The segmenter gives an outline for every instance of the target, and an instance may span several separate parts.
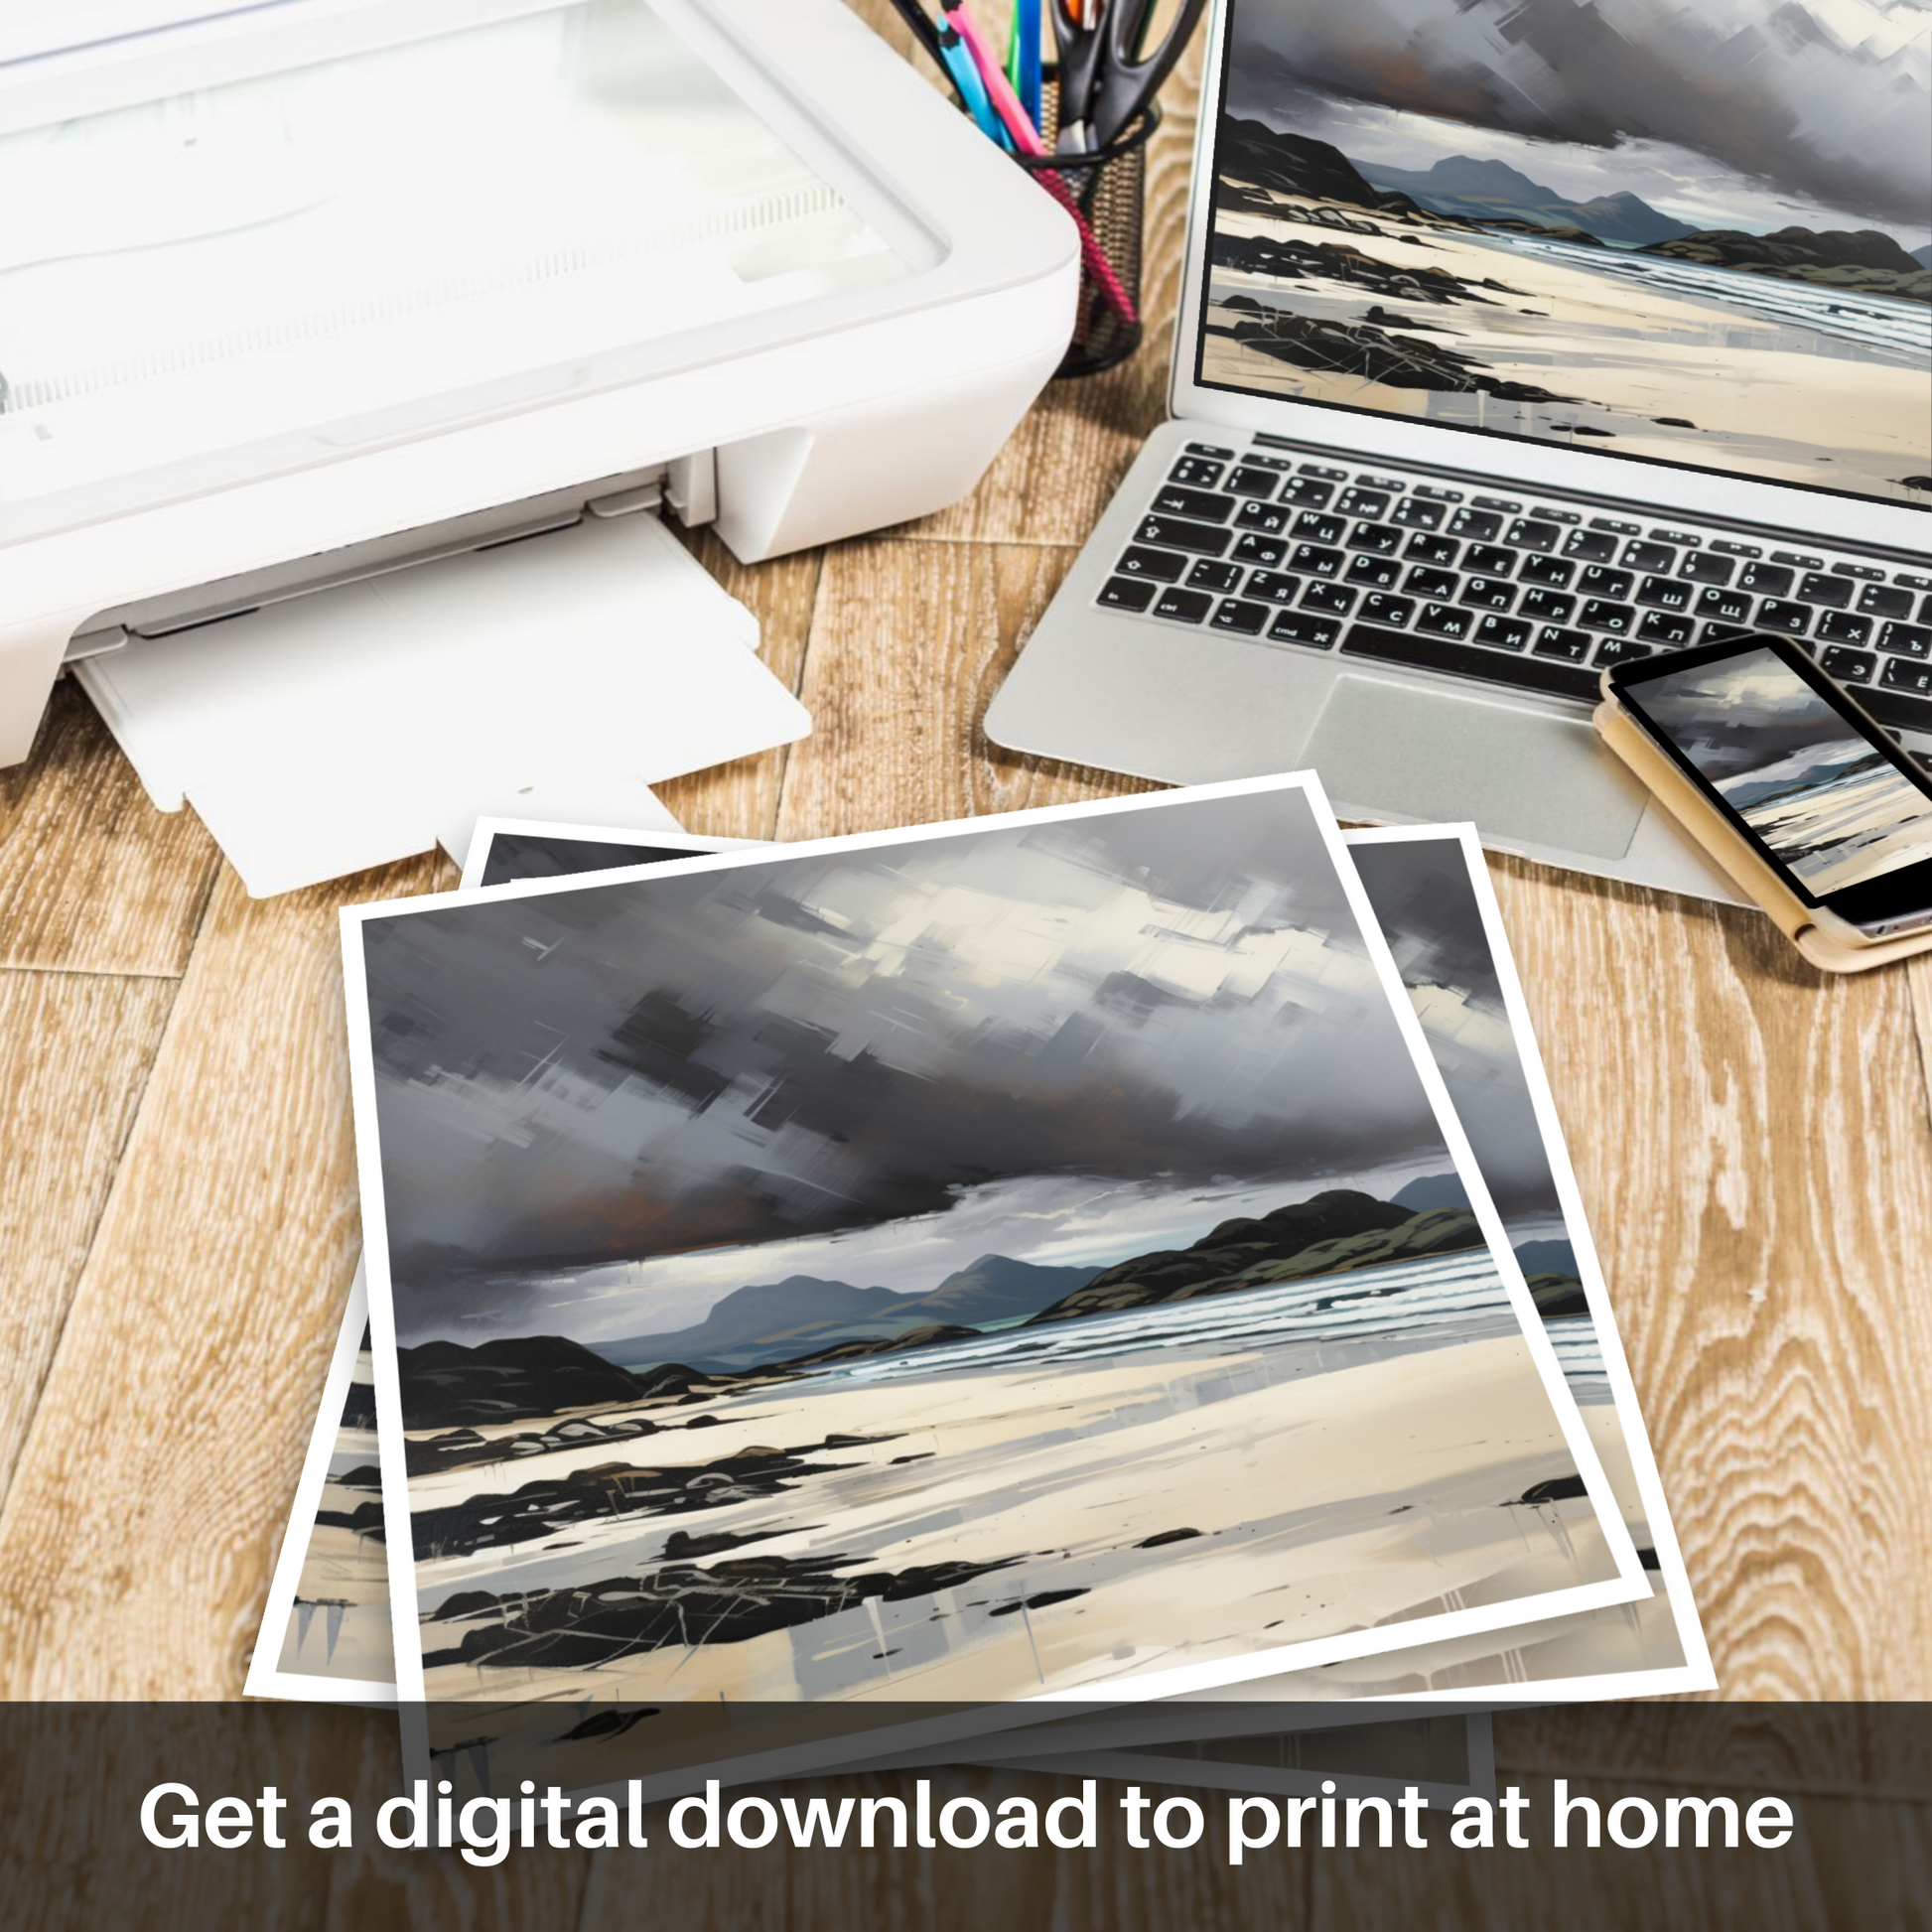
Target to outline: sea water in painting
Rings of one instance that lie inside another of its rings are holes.
[[[1631,0],[1232,0],[1198,377],[1206,383],[1914,502],[1932,502],[1932,55],[1921,9],[1865,0],[1703,0],[1695,7]]]
[[[1405,1034],[1307,791],[1279,781],[601,885],[370,915],[349,933],[364,985],[386,1254],[407,1473],[415,1602],[397,1626],[431,1700],[1003,1700],[1105,1689],[1204,1664],[1233,1679],[1323,1638],[1372,1650],[1485,1606],[1631,1593],[1507,1293]]]

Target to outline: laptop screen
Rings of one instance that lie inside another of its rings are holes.
[[[1932,506],[1932,45],[1923,11],[1866,0],[1229,0],[1214,165],[1213,213],[1195,375],[1199,384]]]

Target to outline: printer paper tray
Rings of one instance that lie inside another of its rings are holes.
[[[356,582],[82,660],[73,668],[162,810],[193,803],[255,897],[273,895],[422,852],[439,842],[460,858],[479,815],[495,814],[646,828],[666,822],[649,784],[797,739],[810,730],[807,713],[756,657],[757,621],[706,574],[651,514],[605,519]]]

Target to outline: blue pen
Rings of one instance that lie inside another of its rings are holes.
[[[1012,146],[1004,125],[993,106],[976,64],[957,31],[949,24],[940,24],[938,31],[938,46],[940,57],[960,98],[983,132],[1008,149]]]
[[[1041,70],[1041,0],[1015,0],[1014,23],[1018,59],[1012,79],[1023,108],[1035,128],[1040,125],[1042,81]]]

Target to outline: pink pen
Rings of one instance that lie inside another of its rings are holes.
[[[993,107],[1013,139],[1017,150],[1033,158],[1042,158],[1049,152],[1022,106],[1002,67],[961,0],[944,0],[945,17],[958,33],[980,72]],[[1138,326],[1137,310],[1078,206],[1072,190],[1060,173],[1043,170],[1035,176],[1071,215],[1079,232],[1083,261],[1128,326]]]

